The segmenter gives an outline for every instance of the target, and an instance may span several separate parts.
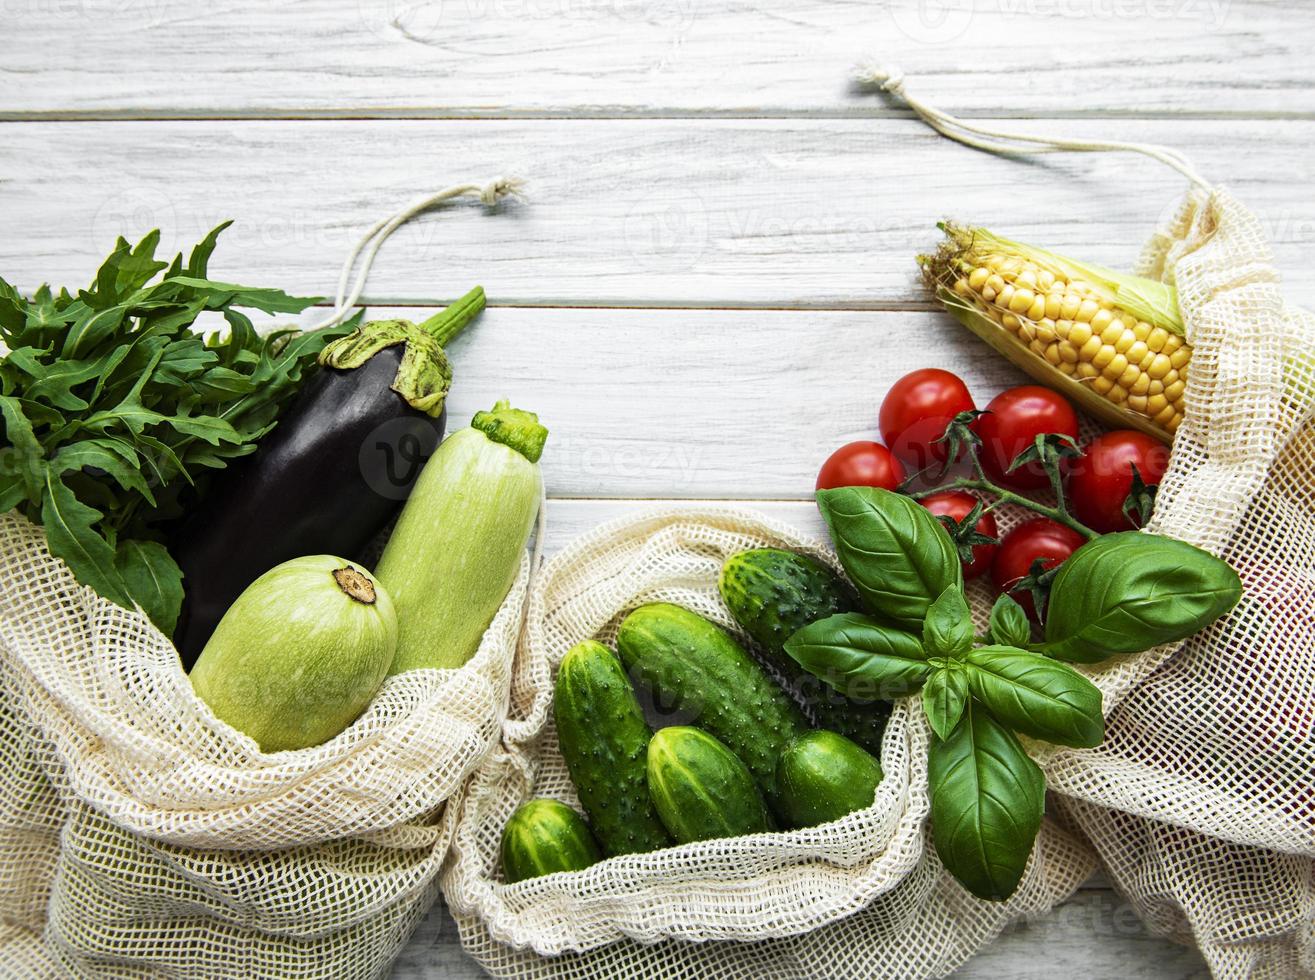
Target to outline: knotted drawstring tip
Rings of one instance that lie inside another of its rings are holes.
[[[884,91],[893,95],[902,95],[905,76],[902,70],[896,67],[871,64],[861,64],[854,69],[854,78],[860,83],[879,87]]]
[[[493,206],[504,197],[515,194],[520,194],[524,186],[525,181],[514,177],[501,177],[486,185],[480,192],[480,201],[487,206]]]

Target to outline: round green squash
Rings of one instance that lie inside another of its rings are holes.
[[[366,571],[339,557],[320,555],[294,559],[272,568],[248,587],[224,615],[189,675],[194,691],[221,719],[254,739],[266,753],[319,745],[345,730],[367,706],[386,677],[396,651],[398,628],[392,602],[378,581]]]

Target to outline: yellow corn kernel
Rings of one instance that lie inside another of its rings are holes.
[[[1067,337],[1068,341],[1080,349],[1091,339],[1093,335],[1089,324],[1079,322],[1068,321],[1071,325]]]
[[[1109,378],[1102,375],[1092,379],[1091,386],[1096,392],[1102,395],[1107,395],[1114,387],[1114,382]]]
[[[1138,369],[1137,375],[1135,379],[1128,388],[1130,395],[1144,396],[1150,393],[1151,378],[1142,370]]]
[[[1112,346],[1102,345],[1091,359],[1091,363],[1102,372],[1119,356]]]
[[[1119,379],[1129,367],[1127,359],[1125,356],[1116,352],[1112,359],[1102,367],[1102,373],[1107,377],[1114,379],[1117,383]]]
[[[1019,314],[1026,313],[1030,308],[1036,296],[1032,290],[1026,287],[1016,286],[1006,300],[1004,292],[1001,296],[1001,302],[1008,307],[1010,311]]]

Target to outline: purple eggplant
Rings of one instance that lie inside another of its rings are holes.
[[[306,555],[326,553],[358,562],[372,539],[397,515],[424,463],[442,441],[451,371],[442,347],[484,308],[484,292],[478,286],[452,306],[419,325],[403,320],[372,321],[327,346],[320,356],[321,369],[307,381],[253,455],[232,462],[217,478],[177,532],[170,550],[184,573],[185,603],[173,639],[189,670],[227,609],[250,583],[278,563]]]

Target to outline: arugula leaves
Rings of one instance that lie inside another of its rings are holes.
[[[165,634],[172,633],[183,598],[181,573],[162,542],[167,521],[181,513],[205,474],[253,451],[328,342],[355,329],[355,320],[311,334],[287,329],[260,337],[242,308],[271,313],[298,313],[316,300],[209,279],[207,265],[226,222],[211,231],[189,254],[166,262],[155,257],[160,232],[152,231],[134,246],[120,238],[86,289],[54,291],[44,284],[29,298],[0,278],[0,339],[8,350],[0,360],[0,410],[5,438],[0,455],[0,512],[18,508],[28,519],[45,525],[50,552],[67,562],[77,581],[127,609],[137,604]],[[228,335],[203,337],[193,331],[197,318],[206,313],[223,315],[229,326]]]
[[[1091,662],[1190,635],[1230,609],[1241,594],[1237,575],[1227,564],[1183,542],[1134,532],[1105,535],[1083,546],[1055,573],[1044,645],[1033,645],[1031,625],[1019,604],[1004,594],[991,609],[989,643],[980,646],[964,592],[954,534],[907,497],[871,487],[820,491],[817,498],[841,561],[871,616],[851,613],[822,620],[794,633],[784,647],[805,669],[852,696],[895,697],[921,692],[921,704],[933,733],[928,760],[934,839],[943,864],[974,896],[1006,899],[1019,884],[1044,812],[1045,777],[1020,743],[1018,733],[1069,747],[1094,747],[1104,739],[1101,690],[1063,660]],[[1038,441],[1034,458],[1057,460],[1071,447]]]

